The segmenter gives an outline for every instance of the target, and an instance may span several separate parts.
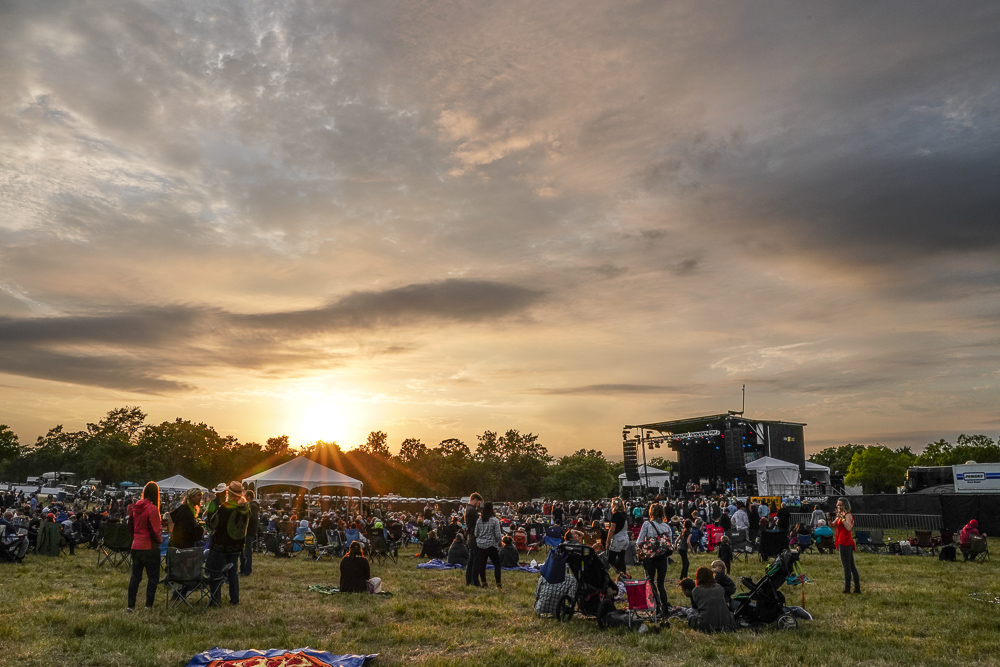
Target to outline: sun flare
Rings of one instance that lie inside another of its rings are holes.
[[[297,445],[304,445],[321,440],[328,442],[337,442],[345,451],[354,445],[352,440],[354,424],[351,411],[342,399],[332,398],[312,401],[299,410],[294,418],[294,426],[289,429],[295,433],[293,440]]]

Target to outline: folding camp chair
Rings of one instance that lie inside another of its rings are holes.
[[[937,550],[932,538],[932,534],[930,530],[916,530],[915,535],[917,551],[918,555],[930,555],[936,553]]]
[[[869,546],[871,550],[871,553],[883,553],[888,550],[888,546],[884,540],[884,532],[880,529],[873,529],[869,531]]]
[[[122,523],[106,523],[101,524],[100,537],[98,544],[98,566],[108,563],[114,568],[124,564],[127,568],[131,566],[131,546],[133,538],[126,524]]]
[[[381,565],[388,559],[392,558],[386,539],[381,531],[375,530],[371,536],[369,551],[371,558]]]
[[[798,552],[803,553],[813,550],[813,540],[811,534],[803,534],[799,533],[797,536],[797,540]]]
[[[753,551],[753,547],[747,536],[746,531],[732,530],[727,533],[730,540],[733,554],[733,560],[737,562],[741,561],[745,563],[749,562],[749,556]]]
[[[628,624],[630,628],[646,621],[651,622],[654,628],[658,628],[659,619],[656,610],[657,608],[654,589],[651,580],[622,580],[626,590],[626,597],[628,608]]]
[[[514,543],[519,552],[530,553],[537,549],[537,544],[533,544],[529,545],[527,539],[527,534],[523,531],[516,531],[513,535]]]
[[[28,550],[29,544],[27,536],[17,533],[10,535],[6,535],[6,526],[0,526],[0,559],[14,563],[21,563]]]
[[[877,549],[872,545],[869,531],[857,530],[854,536],[858,550],[865,553],[877,553]]]
[[[989,554],[987,538],[983,536],[973,536],[971,539],[968,560],[979,562],[989,561]]]
[[[316,553],[316,560],[333,560],[334,557],[338,557],[342,554],[343,548],[340,538],[339,531],[330,528],[327,532],[327,544],[318,546]]]
[[[182,604],[193,610],[209,607],[210,597],[209,582],[204,573],[204,551],[200,546],[187,549],[168,548],[166,556],[166,574],[162,582],[169,590],[166,603],[168,610]]]
[[[303,535],[302,545],[302,549],[307,553],[309,557],[315,560],[318,559],[318,547],[316,535],[312,531],[308,531]]]

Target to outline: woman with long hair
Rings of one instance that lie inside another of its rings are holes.
[[[134,612],[138,589],[145,569],[147,583],[145,605],[146,609],[151,609],[155,599],[156,589],[159,583],[161,528],[160,495],[159,487],[153,480],[144,486],[141,499],[129,508],[128,523],[133,535],[131,550],[132,570],[128,590],[127,612]]]
[[[664,585],[667,569],[668,553],[664,551],[657,555],[644,558],[642,564],[649,581],[654,584],[654,592],[658,617],[664,614],[667,608],[667,595]],[[670,542],[670,526],[664,522],[665,515],[663,506],[657,502],[651,506],[649,511],[650,519],[643,524],[637,539],[637,548],[642,547],[647,540],[657,540],[663,538]]]
[[[844,572],[845,583],[843,593],[847,594],[851,593],[851,581],[853,576],[855,594],[860,594],[860,577],[854,561],[855,544],[852,533],[854,526],[854,520],[849,500],[842,498],[837,501],[837,517],[834,522],[835,526],[835,545],[839,552]]]
[[[610,564],[620,573],[625,573],[625,553],[629,545],[628,526],[628,516],[625,509],[625,504],[621,497],[612,498],[611,507],[612,513],[610,525],[606,538],[605,546]]]
[[[363,554],[362,545],[359,541],[352,541],[349,546],[347,555],[340,562],[340,580],[339,591],[344,592],[377,593],[381,592],[381,579],[377,577],[371,577],[370,564],[368,560]]]
[[[499,552],[502,531],[499,522],[494,513],[493,503],[487,501],[483,506],[481,517],[475,528],[475,535],[477,555],[475,559],[475,571],[473,579],[473,583],[487,588],[486,575],[487,557],[493,563],[496,585],[498,589],[502,588],[501,579],[501,566]]]
[[[696,573],[696,585],[691,595],[692,605],[697,614],[697,629],[703,632],[709,633],[718,631],[735,629],[735,621],[732,613],[727,605],[723,588],[716,582],[714,572],[708,567],[699,567]]]

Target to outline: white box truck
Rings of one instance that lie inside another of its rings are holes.
[[[955,493],[1000,493],[1000,463],[983,463],[967,462],[966,464],[953,465],[954,487]]]

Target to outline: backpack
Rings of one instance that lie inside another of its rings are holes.
[[[250,515],[250,511],[242,512],[235,508],[230,513],[227,523],[226,530],[228,536],[232,539],[237,540],[241,540],[246,538]]]
[[[954,562],[956,559],[956,547],[953,545],[946,545],[941,547],[939,554],[939,561],[949,561]]]

